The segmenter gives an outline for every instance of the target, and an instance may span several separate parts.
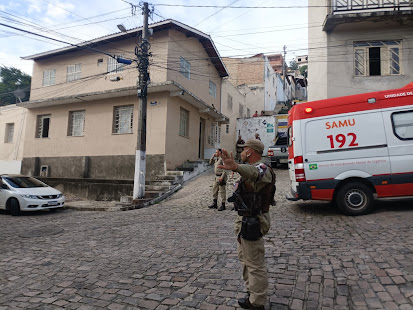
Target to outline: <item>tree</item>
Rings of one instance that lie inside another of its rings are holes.
[[[290,69],[292,70],[296,70],[298,69],[298,65],[294,59],[290,61]]]
[[[308,74],[308,66],[306,65],[302,65],[304,66],[300,67],[300,74],[306,78],[307,78]]]
[[[8,105],[17,103],[21,101],[25,101],[29,100],[30,94],[31,76],[14,67],[10,67],[0,66],[0,106]]]

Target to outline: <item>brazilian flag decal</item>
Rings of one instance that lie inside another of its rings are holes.
[[[310,164],[309,167],[310,170],[317,170],[317,164]]]

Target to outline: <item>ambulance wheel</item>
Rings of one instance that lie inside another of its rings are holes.
[[[368,213],[372,209],[374,200],[373,194],[369,187],[362,183],[357,183],[355,182],[346,184],[339,189],[337,195],[336,199],[336,203],[343,213],[354,216],[361,215]]]

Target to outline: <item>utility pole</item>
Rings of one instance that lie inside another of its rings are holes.
[[[138,126],[137,141],[135,163],[134,188],[133,193],[133,200],[139,199],[144,197],[145,193],[146,156],[146,133],[147,111],[147,86],[149,78],[148,68],[149,64],[149,59],[150,54],[148,52],[150,45],[148,41],[148,19],[149,11],[147,2],[144,2],[143,13],[144,17],[143,24],[142,43],[136,48],[135,53],[138,59],[138,63],[139,75],[137,95],[139,99],[139,109]]]
[[[286,90],[286,66],[285,68],[286,64],[285,62],[286,48],[287,48],[284,44],[283,49],[284,53],[283,54],[283,61],[282,59],[283,63],[282,65],[283,71],[283,86],[284,96],[287,102],[288,100],[287,101]]]

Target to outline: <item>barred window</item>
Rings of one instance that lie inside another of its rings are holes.
[[[54,69],[50,70],[47,70],[43,71],[43,78],[42,85],[45,86],[55,85],[56,74],[56,70]]]
[[[81,64],[77,64],[73,65],[69,65],[67,68],[67,82],[68,82],[80,79],[81,77]]]
[[[69,122],[68,135],[71,136],[84,136],[85,116],[85,111],[73,111],[69,113]]]
[[[208,137],[208,143],[211,145],[215,146],[216,144],[220,144],[221,127],[217,124],[219,123],[211,123],[211,129],[210,134]]]
[[[128,106],[116,107],[114,109],[114,116],[113,133],[120,134],[128,133],[132,133],[133,125],[133,105]]]
[[[179,131],[179,135],[185,137],[189,137],[189,111],[183,108],[180,108],[180,122]]]
[[[244,107],[240,102],[239,107],[239,116],[241,119],[244,115]]]
[[[229,124],[226,124],[226,134],[229,134]]]
[[[214,98],[216,98],[216,84],[210,80],[209,83],[209,94]]]
[[[107,72],[110,73],[115,73],[122,72],[123,70],[124,64],[120,63],[118,63],[116,57],[123,58],[123,55],[118,55],[114,57],[108,57],[108,63]]]
[[[401,41],[387,41],[355,42],[353,43],[354,49],[354,72],[355,76],[378,76],[401,75]]]
[[[14,123],[8,123],[6,124],[5,137],[5,143],[11,143],[13,142],[14,132]]]
[[[233,100],[232,96],[228,95],[227,102],[227,109],[231,111],[232,111],[233,104]]]
[[[190,63],[181,56],[180,59],[180,73],[188,79],[190,79],[190,75],[191,67]]]
[[[47,115],[38,115],[37,118],[37,123],[36,138],[48,138],[49,136],[49,130],[51,114]]]

